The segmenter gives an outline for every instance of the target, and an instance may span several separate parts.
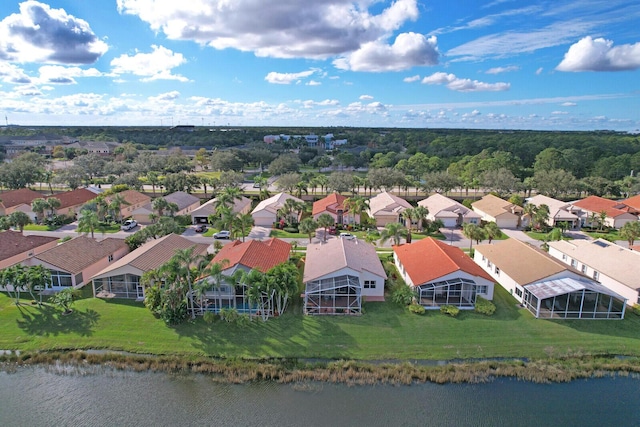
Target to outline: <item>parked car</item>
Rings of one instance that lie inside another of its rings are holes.
[[[339,236],[341,238],[348,240],[354,240],[355,238],[356,237],[352,234],[347,232],[341,232]]]
[[[134,228],[138,225],[136,220],[131,219],[127,219],[121,226],[121,230],[126,231],[128,231]]]
[[[194,228],[195,232],[199,233],[203,233],[207,231],[207,226],[204,224],[199,224]]]
[[[224,230],[213,234],[213,237],[216,239],[230,239],[230,231]]]
[[[335,226],[330,226],[328,229],[328,234],[332,235],[336,235],[337,234],[337,230]]]

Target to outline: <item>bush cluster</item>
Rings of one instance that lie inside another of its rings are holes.
[[[451,317],[455,317],[459,314],[460,310],[458,307],[450,305],[444,305],[440,307],[440,309],[441,313],[450,315]]]
[[[419,315],[424,315],[426,311],[426,310],[423,306],[416,303],[413,303],[408,306],[410,312]]]
[[[475,312],[488,316],[492,316],[495,313],[496,307],[492,302],[480,296],[477,296],[476,299]]]

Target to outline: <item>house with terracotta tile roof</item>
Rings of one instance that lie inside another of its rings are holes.
[[[120,218],[125,219],[131,217],[132,213],[137,209],[141,208],[141,207],[151,203],[151,197],[138,191],[134,190],[127,190],[117,193],[117,194],[122,197],[125,203],[122,204],[120,210]],[[115,195],[110,195],[105,197],[105,199],[108,203],[112,200]]]
[[[395,195],[385,191],[375,196],[369,200],[369,206],[367,210],[368,217],[375,219],[376,227],[383,227],[389,223],[398,222],[405,223],[401,218],[401,214],[405,209],[412,208],[411,204],[405,200]]]
[[[261,310],[267,310],[265,318],[274,315],[273,295],[263,295],[264,301],[260,304],[250,303],[247,293],[247,286],[242,283],[226,282],[238,271],[248,272],[255,270],[264,273],[276,266],[288,261],[291,250],[291,244],[276,238],[272,238],[265,241],[251,240],[244,242],[237,240],[225,245],[212,260],[210,265],[219,264],[222,268],[222,274],[225,278],[223,283],[216,283],[216,277],[210,276],[199,279],[200,284],[207,282],[211,286],[199,295],[193,294],[191,302],[197,314],[203,314],[208,311],[217,313],[222,309],[234,308],[241,313],[255,314]]]
[[[0,232],[0,270],[10,266],[24,261],[30,257],[37,255],[58,245],[58,237],[30,235],[26,236],[18,231],[12,231],[9,230]]]
[[[602,239],[590,240],[574,240],[549,242],[549,255],[565,264],[570,265],[609,289],[626,298],[629,306],[640,304],[640,253]]]
[[[308,245],[306,254],[303,281],[305,285],[304,300],[304,313],[312,315],[339,314],[362,314],[362,301],[384,301],[384,285],[387,277],[381,262],[373,246],[363,241],[356,239],[348,239],[336,238],[324,242]]]
[[[493,244],[479,245],[475,247],[474,261],[521,304],[537,318],[558,319],[624,319],[626,298],[583,274],[574,268],[559,261],[543,251],[524,242],[512,238]]]
[[[409,244],[393,246],[395,266],[407,285],[414,289],[417,295],[418,303],[428,309],[438,309],[443,305],[453,305],[461,309],[474,309],[477,295],[489,300],[493,300],[494,281],[491,277],[460,249],[429,237]]]
[[[27,188],[23,188],[21,189],[8,191],[0,193],[0,216],[10,215],[12,213],[16,211],[21,211],[29,215],[32,221],[35,221],[36,215],[31,209],[31,202],[35,199],[44,197],[42,194]]]
[[[344,203],[347,197],[337,193],[333,193],[313,203],[312,214],[313,218],[317,221],[319,216],[324,213],[328,214],[333,218],[336,224],[360,224],[360,219],[359,214],[351,215],[348,210],[344,208]]]
[[[422,206],[428,209],[429,212],[426,219],[430,221],[434,221],[439,220],[443,222],[444,227],[453,228],[467,223],[476,224],[480,224],[480,215],[460,203],[441,194],[436,193],[418,202],[418,206]]]
[[[252,210],[251,214],[254,219],[254,225],[264,227],[272,227],[274,223],[279,220],[278,211],[284,206],[287,199],[292,199],[300,203],[304,203],[302,200],[286,193],[282,192],[262,201]]]
[[[144,273],[158,268],[170,260],[177,250],[182,249],[194,248],[194,256],[207,254],[208,244],[197,244],[181,236],[174,234],[171,234],[149,241],[91,276],[94,297],[135,299],[140,300],[144,299],[144,289],[140,283],[140,279]]]
[[[109,238],[100,241],[84,236],[80,236],[59,244],[48,250],[29,258],[22,263],[28,266],[41,265],[51,270],[52,281],[48,289],[59,290],[69,287],[78,288],[84,286],[92,276],[113,262],[118,260],[130,251],[123,239]]]
[[[509,202],[491,194],[484,196],[482,199],[472,203],[472,207],[475,212],[481,216],[481,220],[487,222],[495,222],[500,228],[514,229],[520,227],[521,218],[523,211],[522,207]]]
[[[96,198],[100,191],[94,188],[78,188],[78,189],[56,194],[55,194],[46,198],[55,198],[60,201],[60,205],[56,210],[56,215],[73,215],[78,214],[86,203]]]
[[[546,224],[554,228],[560,223],[567,222],[571,228],[576,228],[580,226],[580,217],[584,215],[581,209],[567,202],[562,201],[543,195],[537,195],[527,199],[526,204],[530,204],[539,207],[542,205],[546,205],[549,209],[549,217]],[[527,222],[530,222],[530,218],[527,218]]]
[[[213,198],[194,209],[191,213],[192,223],[195,224],[202,223],[206,224],[210,215],[216,215],[216,210],[217,198]],[[248,214],[251,210],[251,201],[248,197],[241,196],[241,199],[234,199],[234,203],[232,208],[232,212],[238,214]]]
[[[581,223],[582,226],[589,226],[596,227],[600,224],[596,220],[600,218],[601,213],[605,213],[606,217],[604,221],[604,226],[618,229],[622,227],[625,223],[633,221],[638,221],[638,211],[626,205],[622,202],[604,198],[592,195],[580,200],[572,202],[572,206],[576,207],[582,210]]]
[[[640,212],[640,194],[636,195],[621,201],[619,202],[621,203],[637,212]],[[2,197],[1,193],[0,197]]]

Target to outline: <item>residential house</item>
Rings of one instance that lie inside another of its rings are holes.
[[[303,204],[302,200],[286,193],[282,192],[262,201],[252,210],[251,214],[254,219],[254,225],[264,227],[272,227],[275,222],[279,220],[278,212],[284,205],[287,199],[292,199]]]
[[[626,199],[619,202],[623,204],[626,206],[631,210],[638,212],[640,212],[640,194],[639,194]],[[1,198],[3,196],[1,195],[0,195]]]
[[[418,303],[428,309],[439,309],[441,305],[453,305],[462,309],[474,309],[477,295],[489,300],[493,299],[494,282],[492,278],[459,248],[447,244],[430,237],[409,244],[393,246],[395,265],[405,283],[416,291]]]
[[[120,212],[120,218],[125,219],[131,217],[134,211],[150,203],[151,203],[151,197],[144,194],[135,190],[125,190],[116,194],[123,198],[124,202],[121,207]],[[115,195],[111,195],[104,198],[108,203],[112,200]]]
[[[69,287],[78,288],[86,284],[91,277],[111,263],[120,259],[130,251],[123,239],[109,238],[100,241],[84,236],[80,236],[59,244],[48,250],[33,256],[23,262],[26,265],[42,265],[50,270],[52,275],[51,289],[57,290]]]
[[[192,224],[203,223],[207,223],[210,215],[216,215],[216,208],[217,198],[213,198],[191,211]],[[232,208],[232,212],[238,214],[248,214],[251,210],[251,201],[248,197],[241,196],[241,199],[234,199],[234,204]]]
[[[405,209],[412,208],[411,204],[405,200],[386,191],[377,195],[369,200],[369,208],[366,210],[369,217],[374,219],[377,227],[383,227],[389,223],[398,222],[405,223],[400,216]]]
[[[640,253],[620,246],[602,239],[592,240],[577,240],[549,242],[549,255],[574,268],[616,293],[623,296],[627,301],[628,305],[640,304]]]
[[[349,239],[335,238],[326,242],[308,245],[306,255],[303,279],[305,285],[304,300],[304,314],[362,314],[362,299],[368,301],[384,301],[384,286],[387,276],[373,246],[358,239]]]
[[[263,273],[278,265],[288,261],[292,245],[275,237],[265,241],[251,240],[244,242],[237,240],[226,245],[218,252],[210,264],[220,264],[222,268],[222,275],[228,280],[238,270],[248,272],[254,269]],[[212,286],[198,296],[193,295],[192,304],[196,309],[196,314],[202,314],[207,311],[216,312],[226,308],[233,308],[242,313],[256,314],[258,311],[267,310],[266,316],[275,316],[273,300],[273,296],[263,295],[261,303],[250,301],[247,292],[247,285],[228,282],[216,284],[215,277],[201,278],[201,284],[204,280]]]
[[[32,256],[37,255],[58,245],[58,237],[30,235],[26,236],[19,232],[7,230],[0,232],[0,270],[13,265],[22,262]]]
[[[34,199],[46,197],[42,195],[42,194],[27,188],[23,188],[21,189],[8,191],[0,193],[0,216],[10,215],[12,213],[16,211],[21,211],[25,213],[35,222],[36,218],[35,214],[31,209],[31,203]]]
[[[140,300],[144,299],[144,289],[140,282],[142,275],[146,272],[159,268],[173,257],[177,250],[190,248],[194,247],[194,256],[206,255],[208,244],[197,244],[185,238],[175,234],[169,235],[147,242],[110,265],[96,272],[91,278],[94,297],[136,299]]]
[[[331,216],[336,224],[358,224],[360,220],[359,214],[352,214],[344,207],[344,203],[347,197],[337,193],[333,193],[313,203],[312,213],[313,219],[317,221],[319,216],[325,213]]]
[[[546,205],[549,209],[549,217],[547,221],[548,226],[555,227],[564,222],[565,223],[569,224],[569,228],[576,228],[580,226],[580,215],[583,215],[581,209],[570,204],[544,195],[537,195],[527,199],[527,203],[539,207],[542,205]],[[531,218],[526,218],[529,223]]]
[[[580,220],[582,226],[599,227],[601,215],[605,214],[603,226],[620,229],[625,223],[638,220],[638,211],[624,204],[625,203],[604,198],[597,196],[589,196],[586,198],[573,202],[572,205],[577,208],[581,209],[582,213]]]
[[[114,153],[114,150],[121,144],[117,142],[93,141],[76,141],[69,144],[67,144],[63,147],[68,148],[74,148],[78,150],[87,150],[88,153],[93,154],[98,154],[103,156],[107,156]]]
[[[625,298],[582,274],[577,270],[564,264],[543,251],[517,239],[509,239],[495,244],[475,246],[474,261],[488,273],[498,283],[537,318],[570,319],[623,319],[625,310]]]
[[[523,212],[523,208],[491,194],[490,194],[477,201],[472,203],[472,207],[475,212],[480,215],[482,221],[489,222],[495,222],[499,228],[514,229],[520,226],[521,216]]]
[[[178,191],[162,197],[169,203],[174,203],[178,206],[178,210],[173,215],[189,215],[192,211],[200,206],[200,199],[197,197],[182,191]],[[141,224],[147,224],[151,223],[149,216],[157,213],[153,208],[153,203],[147,203],[131,212],[131,217]]]
[[[48,196],[47,198],[55,198],[60,201],[60,205],[56,210],[56,215],[62,215],[73,216],[79,213],[84,205],[88,202],[96,198],[101,191],[101,190],[93,187],[88,188],[80,188],[73,190]]]
[[[441,194],[436,193],[418,202],[418,206],[422,206],[428,209],[429,212],[426,219],[430,221],[441,220],[445,227],[450,228],[458,227],[466,223],[476,224],[480,224],[480,215],[462,204]]]

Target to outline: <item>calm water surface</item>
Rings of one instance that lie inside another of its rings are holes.
[[[268,383],[245,385],[218,384],[201,375],[179,376],[149,373],[117,372],[101,368],[90,373],[71,368],[67,371],[53,368],[22,368],[12,373],[0,372],[0,426],[191,426],[452,426],[640,426],[640,379],[614,378],[582,380],[566,384],[541,385],[511,380],[499,380],[488,384],[472,385],[443,385],[425,384],[410,386],[352,386],[318,383],[287,385]]]

